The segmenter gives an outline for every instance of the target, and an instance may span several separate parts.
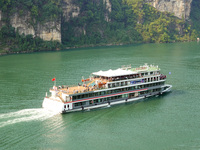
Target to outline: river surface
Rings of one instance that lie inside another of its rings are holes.
[[[200,48],[200,44],[195,42],[190,43],[154,44],[142,44],[127,46],[91,48],[77,49],[64,51],[52,52],[11,55],[0,57],[0,149],[19,150],[35,149],[60,150],[64,149],[71,150],[103,150],[117,150],[125,149],[138,150],[200,150]],[[62,115],[42,109],[41,105],[46,92],[53,86],[52,78],[56,77],[56,85],[77,85],[81,80],[82,76],[87,77],[93,72],[101,70],[116,69],[124,65],[132,64],[133,68],[144,64],[145,63],[159,65],[162,73],[167,75],[167,83],[173,85],[172,92],[161,96],[149,98],[138,102],[118,105],[107,108],[100,109],[83,112],[79,112]]]

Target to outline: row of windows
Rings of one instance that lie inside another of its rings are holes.
[[[108,83],[108,88],[119,87],[120,86],[124,86],[132,84],[145,83],[154,81],[158,81],[159,79],[159,77],[151,77],[149,78],[142,79],[135,81],[130,81],[120,82],[109,84]]]
[[[79,102],[74,104],[74,107],[78,107],[88,105],[93,105],[102,103],[106,103],[108,102],[116,99],[127,98],[137,97],[141,95],[153,93],[151,92],[160,92],[161,88],[156,88],[158,89],[155,89],[144,91],[133,93],[128,94],[124,94],[116,96],[109,97],[97,99],[92,100],[85,102]]]
[[[93,93],[85,94],[74,96],[71,98],[74,100],[85,98],[91,97],[104,95],[109,94],[116,93],[120,92],[133,90],[145,88],[150,87],[161,85],[164,85],[164,82],[157,82],[159,83],[154,83],[142,85],[135,86],[123,88],[111,90],[98,92]]]
[[[114,77],[113,76],[112,81],[116,81],[123,80],[132,79],[144,76],[153,75],[157,75],[161,73],[158,71],[153,71],[155,72],[151,71],[153,72],[147,72],[139,74],[128,75],[126,76]],[[109,78],[101,77],[103,79],[107,79]],[[100,76],[96,76],[94,77],[100,78]]]

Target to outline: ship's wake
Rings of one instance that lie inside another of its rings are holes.
[[[42,108],[37,108],[35,109],[26,109],[15,112],[6,113],[4,114],[0,114],[0,128],[5,126],[10,125],[17,123],[23,122],[34,121],[38,120],[41,121],[45,120],[59,113],[55,112],[52,112]]]

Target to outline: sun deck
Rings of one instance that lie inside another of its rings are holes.
[[[68,94],[69,95],[79,93],[83,93],[98,90],[108,88],[108,86],[106,86],[107,83],[112,82],[121,81],[138,78],[151,76],[154,74],[144,74],[144,72],[158,71],[161,70],[157,67],[159,66],[149,65],[146,64],[137,68],[131,68],[131,66],[124,66],[121,68],[115,70],[101,71],[92,73],[93,77],[91,77],[87,79],[82,79],[82,84],[77,84],[77,86],[64,86],[54,89],[50,89],[53,90],[59,90],[58,95],[62,93]],[[158,75],[161,73],[157,72],[153,75]]]

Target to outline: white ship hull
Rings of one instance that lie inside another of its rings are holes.
[[[106,107],[110,107],[110,106],[119,104],[131,102],[138,101],[145,98],[151,97],[157,95],[158,95],[169,92],[171,91],[172,85],[171,85],[166,85],[162,87],[166,87],[167,86],[167,88],[161,92],[157,93],[153,93],[148,95],[132,98],[129,99],[117,100],[113,102],[101,104],[91,106],[87,106],[82,108],[72,109],[65,108],[65,103],[62,102],[58,100],[53,100],[55,99],[45,97],[43,102],[42,107],[49,110],[60,113],[65,113],[79,111],[95,109],[100,108]],[[70,106],[71,108],[73,107],[71,106]],[[71,104],[72,106],[72,103]]]

